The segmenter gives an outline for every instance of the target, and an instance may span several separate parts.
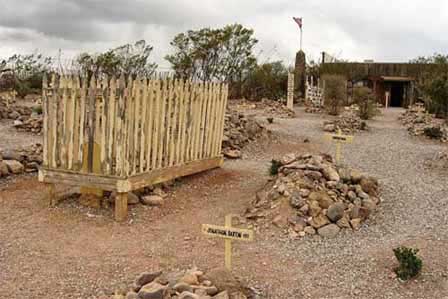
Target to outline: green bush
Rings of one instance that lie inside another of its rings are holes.
[[[328,75],[323,77],[324,82],[325,86],[324,93],[324,103],[330,115],[338,115],[343,107],[346,100],[347,93],[346,84],[346,79],[344,76],[336,75]]]
[[[372,118],[379,113],[379,111],[376,104],[376,100],[372,92],[372,90],[366,87],[356,87],[353,91],[353,96],[354,102],[358,105],[359,109],[359,115],[362,120],[367,120]]]
[[[422,268],[422,261],[417,255],[419,250],[405,247],[399,247],[394,249],[393,249],[395,256],[399,262],[399,266],[395,270],[395,272],[399,278],[403,280],[407,280],[416,276],[419,274]]]
[[[42,114],[43,112],[43,110],[42,105],[36,105],[38,106],[34,106],[32,109],[32,111],[38,114]]]
[[[269,171],[270,175],[273,176],[277,175],[278,173],[279,168],[282,166],[280,161],[273,159],[272,158],[271,165]]]
[[[242,95],[247,99],[260,100],[263,98],[274,99],[274,100],[286,97],[286,91],[288,76],[288,70],[280,60],[276,62],[266,63],[258,65],[248,72],[247,77],[244,82]]]
[[[433,139],[439,139],[443,138],[444,134],[441,128],[436,126],[432,127],[428,127],[424,128],[424,132],[425,136],[426,136]]]

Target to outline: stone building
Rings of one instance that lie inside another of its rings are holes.
[[[353,87],[360,86],[366,86],[372,89],[379,103],[393,107],[406,107],[415,102],[418,98],[418,94],[416,88],[416,82],[422,79],[425,72],[430,70],[435,65],[429,64],[405,63],[385,63],[369,61],[360,63],[356,62],[340,62],[325,58],[326,53],[323,53],[322,62],[320,72],[321,77],[331,74],[336,74],[346,76],[348,83],[348,93],[350,98]]]

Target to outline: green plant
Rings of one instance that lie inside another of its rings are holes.
[[[358,105],[359,109],[359,115],[361,119],[366,120],[370,119],[377,115],[379,111],[377,107],[375,98],[372,92],[372,90],[367,87],[356,87],[353,91],[353,96],[354,102]]]
[[[407,280],[416,276],[419,274],[422,268],[422,261],[417,255],[419,250],[405,247],[399,247],[394,249],[393,249],[395,256],[399,262],[399,266],[395,270],[395,272],[399,278],[403,280]]]
[[[325,89],[324,90],[324,103],[330,115],[338,115],[345,102],[347,94],[346,83],[346,77],[339,75],[327,75],[323,77]]]
[[[253,53],[253,48],[258,41],[253,37],[254,30],[246,28],[239,24],[234,24],[215,29],[208,28],[204,28],[197,30],[192,30],[176,35],[170,44],[174,49],[174,54],[164,57],[171,65],[177,77],[188,79],[195,79],[203,81],[218,80],[228,82],[230,87],[231,96],[237,94],[241,93],[242,86],[247,74],[256,64],[256,59]]]
[[[243,97],[250,99],[259,100],[263,98],[273,99],[277,99],[286,97],[286,89],[288,77],[288,71],[285,65],[280,61],[275,61],[277,62],[264,63],[255,67],[249,71],[243,85]]]
[[[269,167],[269,172],[271,176],[274,176],[278,174],[279,169],[282,165],[280,161],[273,159],[271,161],[270,169]]]
[[[43,112],[43,110],[42,105],[36,105],[38,106],[34,106],[32,109],[32,111],[38,114],[42,114]]]
[[[424,132],[425,136],[426,136],[433,139],[441,139],[444,135],[444,134],[441,128],[437,126],[433,126],[435,127],[428,127],[424,128]]]

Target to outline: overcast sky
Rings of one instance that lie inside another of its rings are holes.
[[[254,29],[256,37],[259,41],[256,52],[262,60],[283,60],[291,65],[299,45],[299,30],[292,17],[303,17],[304,27],[303,43],[307,57],[316,59],[320,57],[320,52],[325,51],[339,58],[361,61],[368,58],[377,61],[406,61],[419,55],[429,55],[435,52],[448,53],[448,0],[377,0],[371,1],[347,0],[156,0],[0,0],[0,57],[6,57],[15,53],[43,52],[55,57],[61,48],[64,59],[68,59],[83,51],[99,51],[145,38],[154,48],[153,59],[163,67],[170,66],[163,58],[170,50],[169,43],[176,33],[204,27],[215,27],[237,22]]]

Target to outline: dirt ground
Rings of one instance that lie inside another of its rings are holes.
[[[48,208],[44,199],[45,190],[35,177],[18,177],[0,188],[0,298],[94,298],[101,292],[110,292],[121,282],[131,282],[139,272],[160,269],[185,269],[194,265],[205,270],[224,265],[224,245],[222,240],[211,239],[201,234],[201,224],[223,224],[226,213],[242,214],[254,197],[255,191],[262,187],[268,178],[268,168],[270,159],[292,152],[332,152],[333,148],[322,140],[322,116],[306,114],[298,108],[298,117],[293,119],[276,120],[269,127],[276,137],[273,141],[253,144],[244,151],[244,160],[227,161],[222,168],[184,178],[172,188],[167,203],[159,208],[140,206],[131,207],[128,222],[121,224],[113,222],[111,209],[98,211],[79,206],[74,200],[66,199],[54,208]],[[409,136],[396,119],[401,111],[392,109],[370,123],[372,130],[355,137],[355,143],[344,149],[345,162],[379,178],[384,202],[375,216],[357,232],[343,232],[337,238],[325,240],[318,236],[289,241],[282,231],[270,226],[256,235],[255,241],[248,243],[234,242],[233,272],[261,293],[263,298],[448,298],[448,234],[445,229],[448,222],[447,177],[420,169],[426,156],[442,148],[439,144]],[[402,284],[392,277],[395,260],[391,249],[399,245],[418,247],[424,263],[423,273],[416,279]],[[68,190],[66,186],[57,186],[60,191]]]

